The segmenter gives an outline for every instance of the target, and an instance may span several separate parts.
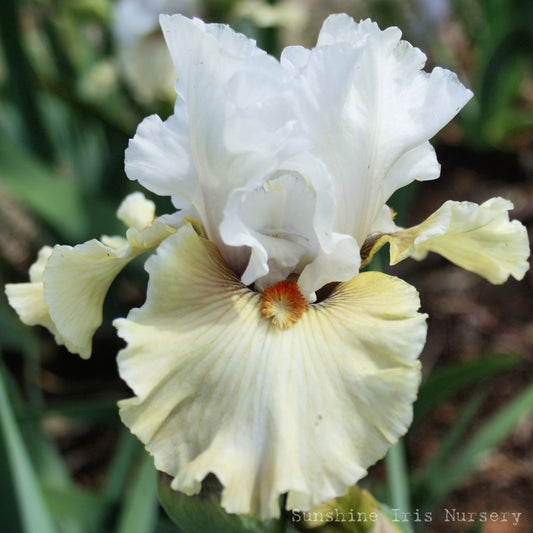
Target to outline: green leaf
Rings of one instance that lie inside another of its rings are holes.
[[[0,463],[3,471],[0,477],[0,513],[3,529],[7,531],[30,533],[57,533],[57,529],[44,500],[43,495],[22,438],[16,423],[9,401],[2,367],[0,367]]]
[[[432,501],[437,503],[446,497],[446,495],[468,476],[485,455],[492,449],[501,444],[515,428],[519,422],[533,410],[533,384],[504,406],[475,433],[463,448],[454,455],[454,459],[442,467],[431,481]]]
[[[482,427],[471,439],[448,472],[446,479],[442,480],[440,484],[444,487],[455,485],[457,481],[463,478],[479,461],[486,452],[500,444],[514,429],[519,422],[533,410],[533,384],[502,408],[487,422]]]
[[[117,533],[151,533],[155,527],[157,520],[157,513],[158,509],[157,500],[157,494],[156,473],[151,456],[144,452],[135,477],[131,485],[131,490],[127,493],[116,530]]]
[[[0,4],[0,42],[3,48],[3,58],[6,62],[13,98],[17,105],[24,129],[26,142],[42,160],[49,160],[52,153],[51,144],[47,136],[48,132],[37,101],[37,95],[35,89],[36,81],[35,76],[27,56],[23,40],[23,34],[19,19],[19,11],[22,5],[15,0],[3,0]]]
[[[443,469],[447,469],[447,462],[452,454],[453,449],[459,442],[473,422],[486,396],[485,391],[481,391],[470,398],[467,404],[462,410],[460,415],[447,432],[441,442],[440,448],[437,453],[426,466],[424,469],[424,477],[427,483],[431,485],[434,480],[439,479]]]
[[[103,524],[109,513],[111,508],[111,503],[99,494],[73,486],[69,487],[61,487],[54,485],[43,484],[42,489],[47,505],[56,518],[59,523],[63,525],[65,530],[69,532],[92,533],[101,533]]]
[[[423,418],[432,412],[438,405],[458,392],[483,379],[500,374],[510,369],[519,361],[521,357],[510,355],[488,357],[470,362],[450,365],[432,373],[424,380],[420,388],[417,400],[414,407],[414,413],[413,426],[420,422]]]
[[[409,512],[411,508],[410,501],[409,481],[405,456],[403,441],[399,440],[389,451],[385,459],[387,470],[387,479],[389,487],[390,499],[393,507],[405,512]]]
[[[171,519],[186,533],[272,533],[282,531],[283,522],[279,520],[262,521],[253,517],[228,513],[220,506],[220,495],[221,487],[215,477],[209,477],[204,480],[200,494],[193,496],[188,496],[170,488],[170,476],[160,472],[158,479],[159,500]]]
[[[82,200],[81,195],[74,183],[60,180],[51,169],[32,157],[30,153],[10,143],[4,138],[0,144],[0,178],[17,197],[60,234],[69,240],[81,240],[86,234],[89,227],[89,221]]]
[[[446,471],[448,467],[449,459],[453,454],[453,449],[458,445],[473,421],[486,396],[484,392],[480,391],[471,398],[457,419],[446,433],[437,452],[425,466],[422,470],[415,473],[412,477],[412,488],[413,498],[417,508],[424,510],[429,510],[435,507],[443,497],[443,494],[439,492],[439,481],[443,475],[446,476]]]
[[[110,464],[102,492],[106,497],[115,502],[119,500],[125,489],[128,475],[130,471],[135,458],[142,449],[139,442],[126,428],[122,428],[122,433]]]

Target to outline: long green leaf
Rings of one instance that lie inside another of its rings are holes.
[[[411,508],[409,485],[409,481],[406,462],[404,445],[402,440],[399,440],[389,451],[385,459],[387,470],[387,477],[390,495],[390,501],[393,507],[404,512],[410,512]]]
[[[30,153],[9,142],[4,138],[0,143],[0,178],[18,198],[30,208],[61,235],[68,240],[78,240],[84,238],[89,228],[89,221],[82,200],[81,195],[74,183],[60,180],[51,169],[32,157]]]
[[[23,35],[19,21],[19,15],[20,3],[15,0],[3,0],[0,4],[0,42],[3,48],[4,56],[8,69],[13,97],[16,103],[23,121],[25,136],[34,153],[44,160],[50,160],[52,152],[51,144],[48,138],[48,132],[37,101],[37,94],[35,90],[36,82],[35,76],[27,56],[23,42]]]
[[[471,425],[485,398],[486,394],[482,391],[470,398],[467,404],[441,441],[440,447],[437,453],[425,467],[423,476],[430,489],[433,485],[434,480],[439,479],[443,470],[448,468],[447,463],[452,454],[453,449],[457,446],[460,440],[466,433],[468,429]]]
[[[136,476],[131,486],[131,490],[127,492],[123,507],[115,533],[151,533],[155,527],[157,520],[157,513],[158,509],[157,498],[156,469],[155,471],[152,457],[144,452]]]
[[[2,470],[0,481],[2,488],[0,492],[4,497],[11,485],[15,501],[15,507],[9,508],[3,498],[0,505],[3,527],[5,531],[9,531],[25,533],[57,533],[53,519],[46,505],[28,454],[11,409],[2,368],[0,366],[0,446]]]
[[[466,363],[454,364],[436,371],[424,380],[420,388],[417,400],[415,404],[413,425],[417,424],[437,406],[461,390],[486,378],[497,375],[511,368],[521,359],[517,356],[509,355],[500,355],[481,359]]]
[[[443,475],[446,476],[446,471],[448,468],[450,457],[453,457],[453,450],[457,447],[464,436],[479,410],[486,395],[483,391],[474,395],[469,401],[457,419],[443,437],[441,444],[437,452],[421,470],[415,473],[412,477],[412,488],[414,505],[418,508],[424,510],[430,510],[436,506],[442,497],[442,493],[439,492],[439,481]]]
[[[440,501],[471,472],[487,452],[501,443],[515,428],[520,421],[533,410],[533,384],[502,408],[477,431],[452,463],[445,469],[441,469],[439,477],[434,483],[434,496],[436,501]]]
[[[125,488],[128,474],[131,469],[132,464],[141,446],[138,440],[124,427],[122,433],[110,464],[104,485],[102,491],[110,500],[117,502],[120,498]]]
[[[47,505],[58,522],[64,526],[64,530],[70,533],[78,532],[89,533],[101,533],[103,529],[103,524],[109,513],[111,508],[111,502],[100,494],[96,493],[73,486],[69,488],[45,484],[42,488]]]

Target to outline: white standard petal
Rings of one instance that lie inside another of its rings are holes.
[[[473,94],[461,85],[452,72],[437,68],[430,74],[422,70],[426,59],[423,53],[400,39],[401,33],[396,27],[381,31],[376,24],[368,20],[356,23],[346,15],[332,15],[325,22],[315,49],[305,52],[300,49],[285,49],[281,63],[295,76],[300,94],[298,101],[299,116],[314,145],[315,152],[327,165],[334,179],[337,202],[336,231],[356,236],[360,246],[369,233],[372,223],[391,194],[398,188],[415,179],[424,180],[439,177],[439,165],[427,140],[452,119]]]
[[[137,180],[149,190],[159,195],[171,196],[177,208],[184,208],[194,204],[198,196],[198,181],[192,158],[190,145],[188,117],[184,102],[178,96],[175,106],[173,115],[164,122],[156,115],[145,118],[138,127],[136,134],[130,141],[125,153],[125,170],[128,177],[133,180]]]
[[[415,289],[400,280],[380,273],[364,273],[339,286],[328,300],[309,307],[290,329],[281,329],[261,314],[262,296],[244,287],[227,266],[214,245],[200,237],[186,225],[162,243],[146,266],[150,276],[147,300],[143,307],[132,311],[128,318],[115,321],[120,336],[128,343],[118,356],[119,371],[136,396],[120,403],[121,419],[144,443],[155,459],[156,468],[173,476],[172,488],[191,494],[199,492],[202,480],[212,472],[223,484],[222,504],[227,511],[269,518],[279,516],[279,496],[288,492],[287,507],[307,509],[343,493],[366,473],[366,468],[378,460],[408,427],[421,373],[417,359],[426,338],[425,316],[417,313],[419,302]]]
[[[301,260],[310,260],[318,248],[318,240],[313,230],[313,221],[316,204],[316,193],[308,181],[299,173],[286,171],[274,177],[257,187],[241,188],[233,192],[230,196],[221,227],[221,235],[226,244],[234,246],[247,246],[251,248],[251,255],[247,266],[241,277],[243,284],[249,285],[263,277],[263,284],[270,285],[282,280],[294,271]]]
[[[285,162],[309,143],[297,127],[294,112],[294,96],[285,73],[277,61],[256,46],[255,42],[224,25],[206,24],[197,19],[191,20],[177,15],[172,17],[161,16],[161,24],[178,74],[177,91],[186,108],[191,160],[197,176],[198,194],[192,196],[192,201],[198,213],[206,234],[219,248],[234,270],[240,274],[244,273],[251,250],[245,246],[230,246],[221,238],[219,230],[230,195],[237,189],[267,181],[279,171],[290,169]],[[172,169],[175,165],[171,161],[162,173],[171,182]]]

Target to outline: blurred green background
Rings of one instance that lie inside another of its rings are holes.
[[[136,32],[127,28],[124,6],[110,0],[1,0],[0,13],[0,282],[27,281],[27,271],[42,244],[75,244],[103,234],[123,234],[114,212],[125,195],[138,188],[124,176],[123,153],[139,122],[153,112],[165,117],[172,113],[173,76],[160,33],[155,26]],[[533,386],[533,292],[531,278],[495,290],[435,258],[426,265],[407,264],[401,274],[421,289],[424,309],[431,313],[430,336],[422,358],[426,375],[416,406],[412,432],[364,482],[377,498],[392,507],[433,512],[433,523],[413,522],[407,526],[419,531],[509,531],[508,524],[444,523],[437,510],[452,506],[469,511],[519,511],[524,514],[514,532],[533,531]],[[2,293],[0,300],[0,526],[1,533],[163,533],[177,530],[159,507],[153,462],[119,422],[115,401],[130,394],[118,377],[114,357],[120,346],[109,320],[143,303],[145,279],[141,261],[131,264],[112,287],[104,309],[108,319],[96,334],[93,357],[87,363],[57,347],[47,331],[22,326]],[[533,215],[533,0],[279,0],[198,0],[179,3],[172,9],[210,21],[225,22],[257,40],[259,45],[277,56],[285,44],[313,45],[323,19],[331,12],[345,12],[357,19],[371,17],[382,26],[399,25],[407,39],[427,53],[429,68],[438,65],[453,69],[476,96],[435,141],[444,173],[440,183],[408,188],[392,200],[406,221],[419,222],[446,199],[483,201],[491,195],[508,195],[516,204],[515,216],[531,227]],[[171,206],[156,198],[160,214]],[[288,522],[279,526],[290,532],[295,526]]]

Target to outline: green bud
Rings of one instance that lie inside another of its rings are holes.
[[[170,488],[171,477],[166,474],[158,472],[158,489],[160,502],[171,519],[186,533],[275,533],[280,531],[280,522],[276,520],[263,521],[250,516],[227,513],[220,505],[220,498],[222,487],[216,477],[212,475],[207,476],[203,482],[201,492],[197,495],[189,496]]]

